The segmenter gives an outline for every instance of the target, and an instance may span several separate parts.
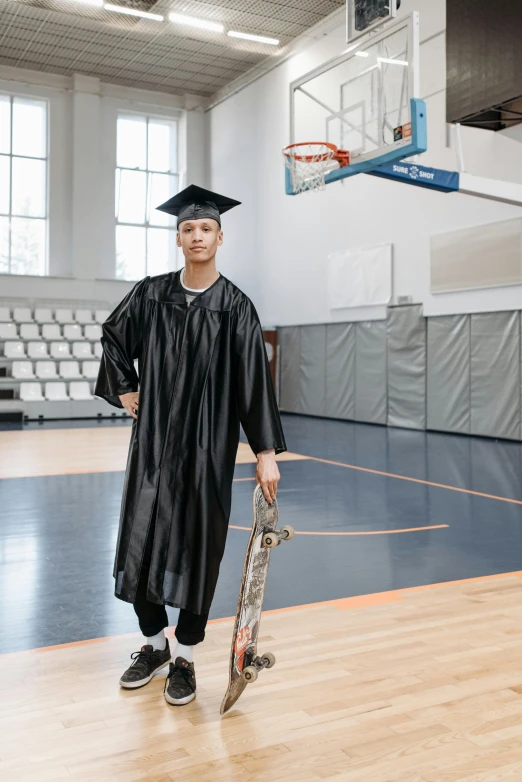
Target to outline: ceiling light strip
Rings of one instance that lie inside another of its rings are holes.
[[[109,3],[104,3],[103,6],[105,10],[128,15],[141,18],[150,19],[156,21],[163,21],[164,17],[161,15],[145,12],[122,6],[116,5]]]
[[[228,31],[228,36],[235,38],[267,44],[272,45],[279,45],[279,40],[277,39],[251,34],[235,31]]]

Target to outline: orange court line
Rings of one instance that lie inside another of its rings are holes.
[[[317,457],[309,456],[310,460],[316,461],[332,465],[392,478],[421,484],[457,492],[514,504],[522,505],[522,500],[518,500],[484,493],[458,487],[432,482],[425,480],[386,472],[364,467],[338,462]]]
[[[384,592],[330,600],[315,603],[298,605],[263,611],[261,615],[267,615],[316,608],[330,605],[341,610],[350,610],[358,608],[385,604],[403,599],[408,593],[464,584],[470,584],[490,580],[504,579],[511,577],[522,579],[522,570],[513,572],[501,573],[431,584],[422,585]],[[39,653],[103,642],[116,638],[136,636],[136,632],[118,635],[85,640],[15,652],[1,654],[0,657],[16,654]],[[208,624],[216,624],[234,620],[236,617],[225,617],[209,620]]]
[[[393,530],[361,531],[345,531],[335,532],[327,531],[323,532],[305,531],[295,531],[295,534],[300,535],[342,536],[351,536],[380,535],[406,533],[417,531],[421,531],[438,529],[449,528],[449,525],[445,524],[437,525]],[[233,529],[251,531],[252,527],[248,527],[233,525],[229,525],[229,529]]]

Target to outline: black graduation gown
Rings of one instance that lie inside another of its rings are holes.
[[[138,390],[138,377],[132,360],[138,359],[140,400],[137,420],[133,419],[124,486],[114,570],[116,596],[129,602],[134,600],[154,504],[157,497],[152,554],[147,596],[150,601],[185,608],[199,615],[210,608],[226,540],[231,503],[232,482],[241,423],[253,452],[274,448],[277,454],[287,449],[279,415],[259,318],[252,301],[223,274],[188,306],[178,272],[141,279],[102,324],[103,354],[94,393],[116,407],[122,407],[118,395]]]

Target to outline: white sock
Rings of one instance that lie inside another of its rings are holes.
[[[159,633],[151,637],[146,637],[146,643],[152,645],[154,650],[159,650],[163,651],[166,646],[166,638],[165,633],[163,628]]]
[[[193,646],[189,646],[183,645],[177,642],[176,646],[173,652],[172,657],[173,663],[178,657],[182,657],[190,663],[194,662],[193,661]]]

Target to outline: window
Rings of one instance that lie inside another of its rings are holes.
[[[0,95],[0,273],[42,275],[47,273],[47,105],[44,101]]]
[[[135,115],[119,115],[117,122],[116,215],[116,279],[137,280],[147,275],[155,275],[167,272],[176,257],[176,228],[175,219],[155,208],[178,192],[177,155],[177,122]]]

